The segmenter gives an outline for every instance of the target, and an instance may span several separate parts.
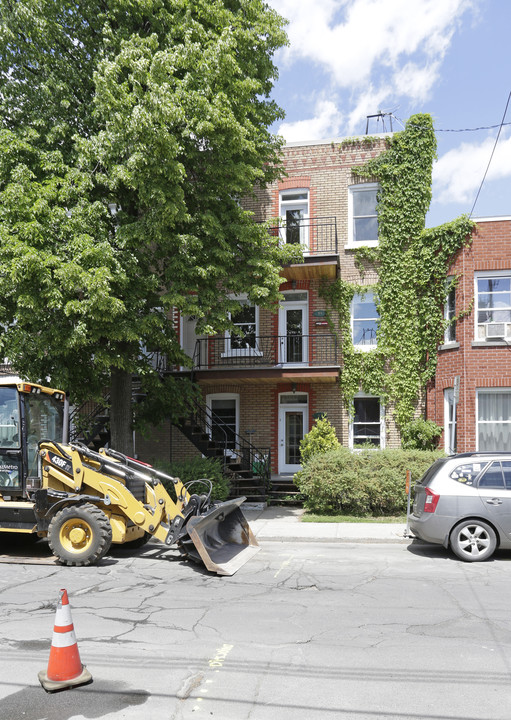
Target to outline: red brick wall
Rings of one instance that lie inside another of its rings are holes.
[[[504,345],[475,347],[475,318],[474,309],[456,323],[456,341],[460,347],[439,349],[436,379],[429,385],[427,395],[427,417],[444,426],[444,390],[453,387],[455,375],[460,377],[460,397],[457,409],[457,452],[473,451],[477,449],[476,426],[476,389],[481,388],[511,388],[511,348]],[[474,233],[471,247],[458,252],[448,274],[459,276],[459,283],[456,289],[456,314],[471,307],[474,300],[474,274],[479,271],[494,270],[511,270],[511,219],[497,219],[479,222]],[[441,441],[444,448],[444,437]]]

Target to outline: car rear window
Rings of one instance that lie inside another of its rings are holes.
[[[420,480],[416,484],[420,485],[427,486],[431,480],[436,474],[443,465],[447,462],[448,458],[440,458],[433,463],[426,471]]]
[[[466,485],[473,485],[475,479],[480,473],[485,466],[486,463],[478,461],[480,462],[465,463],[459,465],[453,469],[449,475],[450,478]]]

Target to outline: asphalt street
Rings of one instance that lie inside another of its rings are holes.
[[[182,560],[178,554],[153,543],[134,553],[117,548],[95,568],[64,568],[54,563],[43,544],[17,543],[12,539],[2,547],[0,593],[3,617],[0,634],[0,719],[5,720],[68,720],[111,719],[184,720],[216,717],[222,720],[303,720],[335,719],[490,720],[509,719],[511,703],[511,624],[508,607],[511,553],[498,553],[489,563],[463,564],[442,548],[410,542],[261,541],[261,551],[232,577],[218,577]],[[93,675],[93,684],[55,694],[46,694],[36,676],[48,663],[56,605],[61,587],[68,590],[81,659]]]

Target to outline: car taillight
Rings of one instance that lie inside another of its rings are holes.
[[[425,488],[425,492],[426,498],[425,496],[424,512],[433,513],[435,512],[438,502],[441,496],[433,492],[429,488]]]

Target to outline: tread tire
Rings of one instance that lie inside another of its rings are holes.
[[[48,527],[48,542],[51,550],[61,563],[68,566],[87,566],[97,563],[109,550],[112,540],[112,529],[107,516],[101,509],[91,503],[84,503],[77,505],[65,507],[54,515]],[[87,534],[85,540],[73,547],[73,542],[69,536],[69,529],[79,528],[81,533]]]

